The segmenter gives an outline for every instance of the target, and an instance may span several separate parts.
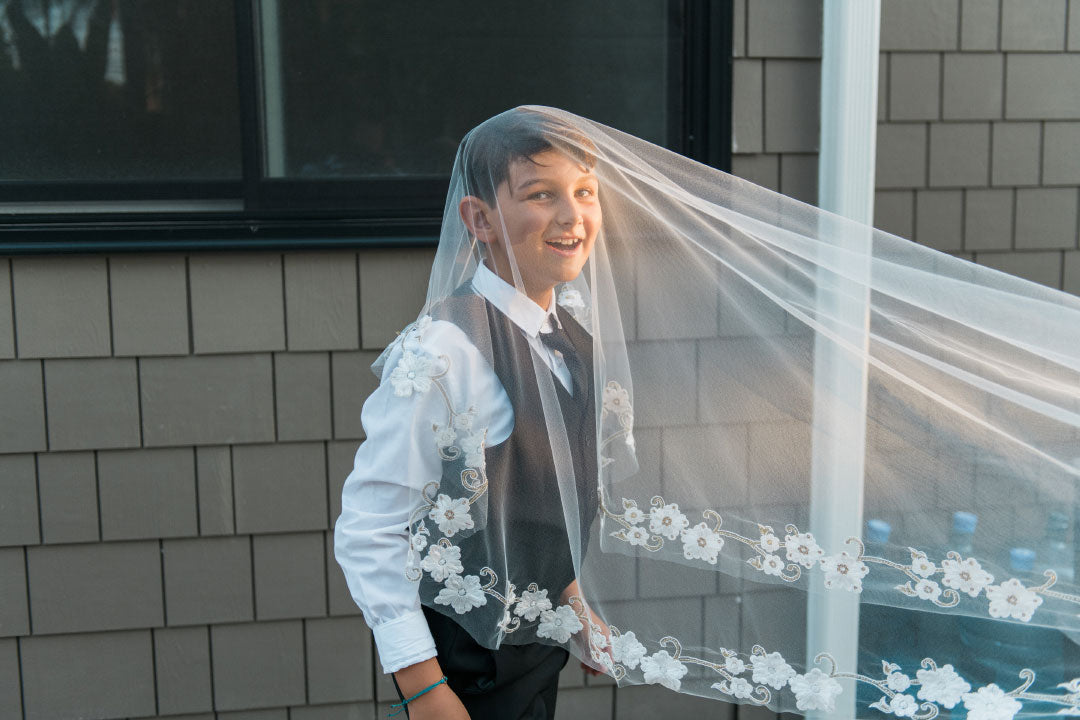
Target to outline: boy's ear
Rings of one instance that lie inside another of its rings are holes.
[[[493,211],[487,203],[475,196],[464,196],[459,205],[459,213],[464,223],[472,235],[480,242],[488,244],[498,239],[492,219]]]

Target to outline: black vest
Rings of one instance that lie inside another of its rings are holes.
[[[487,491],[470,509],[476,525],[475,532],[457,534],[449,540],[462,550],[463,575],[478,575],[483,585],[490,581],[489,575],[479,573],[482,567],[490,567],[499,577],[493,589],[504,594],[508,580],[520,594],[531,582],[548,591],[548,597],[556,607],[561,593],[576,577],[567,535],[562,495],[558,487],[549,436],[535,374],[534,361],[550,375],[557,393],[574,469],[580,542],[579,557],[584,557],[590,528],[598,510],[594,397],[591,336],[566,312],[558,308],[558,318],[588,371],[588,387],[574,389],[573,397],[533,352],[519,327],[471,288],[462,287],[432,314],[455,322],[479,349],[491,347],[494,371],[508,396],[514,413],[514,427],[505,442],[485,448]],[[488,596],[486,605],[468,611],[470,628],[479,620],[495,639],[504,608],[495,598]],[[440,491],[456,498],[471,495],[461,484],[461,472],[465,469],[464,458],[444,462]],[[432,602],[444,584],[433,581],[425,572],[420,589],[422,603],[452,617],[459,617],[451,607]],[[517,643],[536,639],[531,631],[519,630],[506,636],[505,642]],[[442,536],[435,525],[429,522],[432,541]],[[514,561],[508,568],[507,555]]]

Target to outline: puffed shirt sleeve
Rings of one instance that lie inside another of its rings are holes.
[[[386,674],[435,656],[437,651],[419,602],[418,583],[406,577],[410,541],[408,524],[415,511],[423,504],[422,491],[427,484],[441,480],[442,467],[432,426],[448,421],[448,399],[457,413],[476,407],[476,421],[488,427],[489,445],[507,437],[513,422],[510,402],[489,364],[455,324],[437,320],[424,330],[421,342],[411,344],[409,351],[431,362],[436,372],[446,367],[447,373],[438,379],[447,392],[446,398],[434,384],[425,390],[413,385],[408,396],[398,395],[390,377],[407,352],[398,341],[385,362],[381,383],[364,404],[361,416],[366,438],[355,454],[353,469],[344,482],[341,513],[335,524],[335,556],[341,567],[351,594],[373,632],[383,670]]]

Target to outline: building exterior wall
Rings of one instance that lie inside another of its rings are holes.
[[[320,720],[382,717],[395,695],[332,555],[332,534],[343,481],[362,433],[359,407],[376,382],[367,367],[398,329],[412,319],[424,296],[431,250],[295,252],[14,257],[0,259],[0,380],[5,402],[0,431],[0,718],[153,717]],[[1079,294],[1078,209],[1080,198],[1080,0],[884,0],[875,224],[906,238]],[[734,173],[810,203],[816,200],[821,4],[808,0],[735,0]],[[604,679],[587,679],[573,662],[564,673],[560,718],[735,717],[730,706],[670,694],[657,686],[616,690]],[[639,576],[634,592],[652,597],[671,583]],[[675,605],[694,613],[695,589]],[[743,709],[738,717],[765,719],[770,713]]]

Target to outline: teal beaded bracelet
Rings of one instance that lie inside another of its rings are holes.
[[[407,704],[447,681],[446,675],[441,678],[441,679],[409,698],[401,701],[401,702],[390,705],[391,708],[400,708],[394,712],[388,714],[388,717],[393,717],[403,711]]]

